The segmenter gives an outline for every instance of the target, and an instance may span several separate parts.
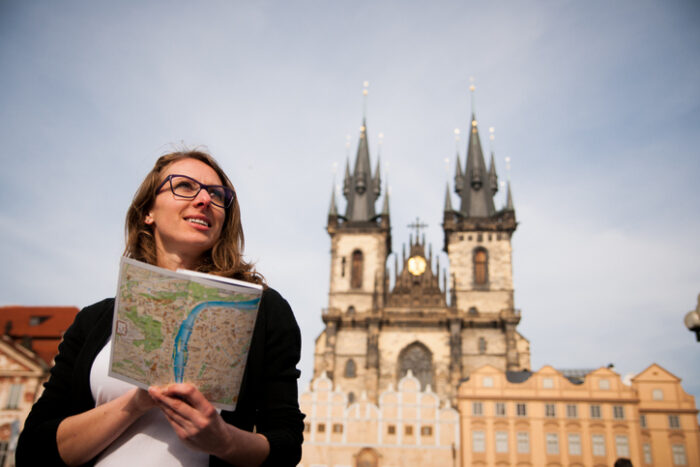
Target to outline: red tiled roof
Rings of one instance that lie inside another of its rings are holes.
[[[79,310],[75,307],[39,307],[17,306],[0,307],[0,333],[8,335],[17,341],[31,340],[31,348],[35,352],[50,365],[57,352],[58,345],[62,338],[63,334],[72,323]]]

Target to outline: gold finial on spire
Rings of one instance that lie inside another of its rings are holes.
[[[506,156],[505,159],[506,164],[505,169],[506,167],[507,180],[510,181],[511,160],[512,159],[508,156]]]
[[[345,145],[346,149],[346,157],[350,158],[350,150],[351,144],[350,142],[351,136],[350,134],[346,134],[346,141]]]
[[[473,76],[469,77],[470,84],[469,89],[471,93],[471,111],[473,115],[475,112],[475,94],[474,96],[475,91],[475,87],[474,82],[475,80]]]
[[[378,158],[381,154],[381,151],[383,143],[384,136],[383,132],[380,132],[378,135]]]
[[[454,130],[456,149],[457,153],[459,153],[460,134],[461,132],[459,128],[455,128]]]

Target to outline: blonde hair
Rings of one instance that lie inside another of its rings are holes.
[[[147,175],[137,191],[127,212],[125,226],[126,245],[124,255],[150,264],[157,264],[155,241],[152,226],[144,222],[152,207],[156,197],[156,189],[162,182],[163,171],[171,164],[182,159],[193,159],[203,162],[215,171],[224,185],[233,189],[233,185],[213,157],[207,153],[200,150],[188,150],[174,152],[161,156]],[[244,237],[240,217],[240,209],[237,197],[234,196],[233,204],[226,210],[226,216],[220,236],[212,248],[205,252],[197,268],[198,271],[244,280],[265,285],[264,277],[255,270],[253,264],[245,261],[242,256],[244,245]]]

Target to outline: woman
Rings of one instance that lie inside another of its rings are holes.
[[[17,447],[17,466],[56,465],[181,465],[295,465],[300,458],[304,415],[299,411],[297,393],[299,371],[295,368],[300,356],[300,332],[289,305],[276,291],[266,288],[263,293],[236,410],[218,412],[195,387],[187,383],[151,388],[146,391],[107,376],[114,299],[108,299],[83,309],[65,334],[44,392],[28,416]],[[231,182],[210,155],[199,151],[171,153],[160,158],[139,188],[127,213],[125,255],[167,269],[185,268],[260,283],[264,280],[242,257],[243,239],[239,207]]]

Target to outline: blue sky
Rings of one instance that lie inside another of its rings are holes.
[[[185,2],[28,2],[0,0],[0,182],[0,257],[0,293],[2,304],[83,306],[114,294],[119,257],[123,248],[123,218],[134,191],[157,157],[177,144],[206,145],[231,176],[242,204],[248,256],[293,306],[304,335],[302,380],[311,378],[313,341],[321,330],[320,310],[327,305],[329,240],[324,228],[335,168],[344,166],[348,151],[354,156],[363,109],[362,82],[370,81],[367,117],[372,164],[380,151],[382,171],[390,186],[394,252],[408,241],[408,224],[418,216],[429,225],[426,235],[435,252],[442,249],[441,225],[445,185],[455,174],[454,128],[467,129],[471,103],[468,87],[473,76],[476,113],[486,151],[490,150],[487,128],[495,127],[494,148],[501,181],[510,177],[519,225],[512,241],[516,307],[522,310],[521,332],[531,341],[533,367],[597,367],[613,362],[619,374],[638,373],[655,361],[681,378],[687,391],[700,397],[700,346],[682,324],[684,314],[695,307],[700,287],[700,194],[696,181],[700,172],[700,7],[696,1],[523,1]],[[462,158],[467,141],[458,145]]]

